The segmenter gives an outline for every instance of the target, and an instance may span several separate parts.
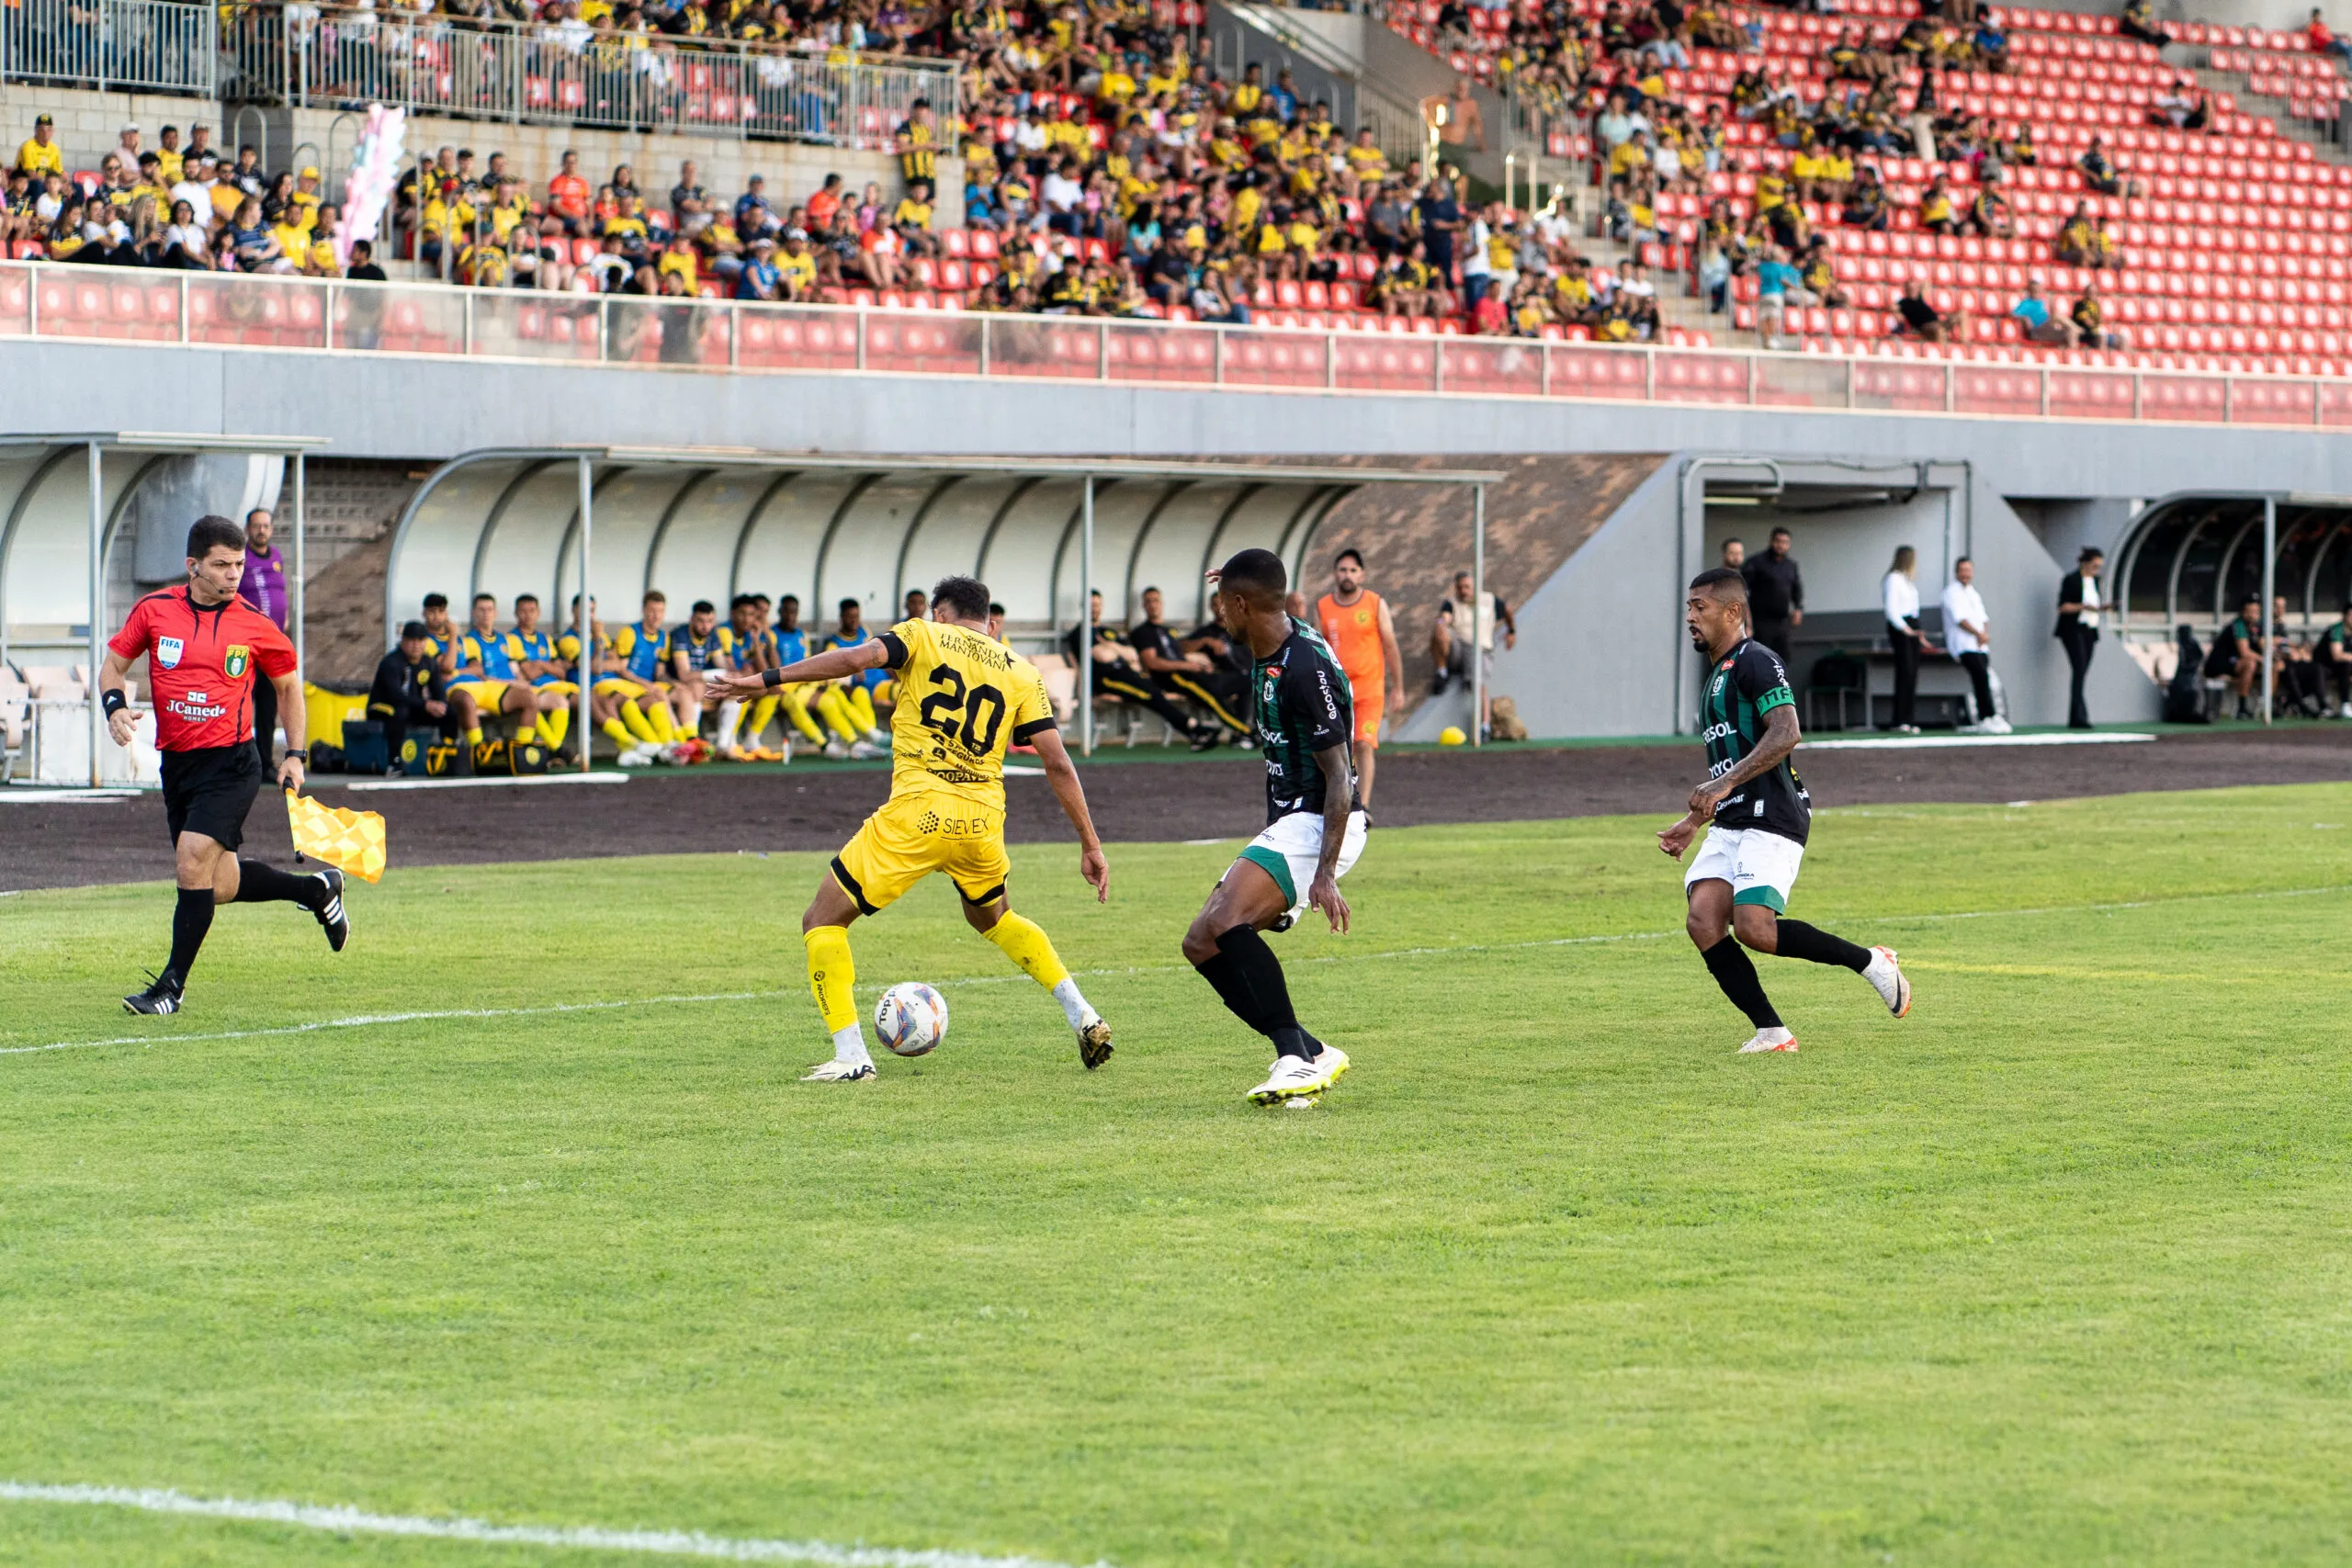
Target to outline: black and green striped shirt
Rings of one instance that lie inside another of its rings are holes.
[[[1293,617],[1292,634],[1273,654],[1254,663],[1255,720],[1267,771],[1268,824],[1295,813],[1323,814],[1326,779],[1315,754],[1351,742],[1353,727],[1351,691],[1346,676],[1328,645],[1315,630]],[[1351,777],[1351,810],[1359,805]]]
[[[1720,778],[1746,760],[1765,733],[1765,716],[1775,708],[1794,704],[1786,669],[1770,649],[1752,639],[1746,639],[1708,668],[1702,705],[1702,736],[1712,778]],[[1780,764],[1724,798],[1716,807],[1713,825],[1727,829],[1758,829],[1804,844],[1809,833],[1810,797],[1787,759]]]

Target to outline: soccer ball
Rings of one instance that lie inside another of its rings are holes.
[[[912,1057],[927,1054],[940,1043],[948,1030],[948,1007],[942,994],[927,984],[912,982],[893,986],[883,994],[876,1006],[875,1023],[878,1038],[887,1048],[899,1055]]]

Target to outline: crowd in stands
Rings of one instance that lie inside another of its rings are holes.
[[[2169,43],[2257,49],[2312,114],[2335,112],[2349,48],[2316,16],[2295,34],[2155,24],[2144,0],[2104,19],[1989,6],[1977,0],[1865,0],[1833,16],[1711,0],[1395,0],[1389,20],[1561,128],[1602,193],[1596,211],[1477,202],[1455,168],[1394,167],[1368,130],[1351,131],[1281,72],[1219,78],[1168,5],[849,4],[808,8],[481,0],[462,15],[650,35],[807,38],[829,47],[935,53],[959,62],[964,112],[950,123],[918,101],[892,136],[900,180],[791,192],[706,190],[690,163],[664,195],[621,165],[598,181],[570,154],[551,172],[447,147],[405,175],[389,245],[439,276],[487,286],[1316,326],[1366,326],[1624,342],[1691,342],[1668,303],[1683,289],[1771,345],[1846,346],[1878,338],[2108,354],[2128,349],[2266,361],[2352,358],[2352,176],[2161,57]],[[57,259],[372,277],[373,260],[327,243],[336,217],[314,170],[265,171],[248,150],[214,157],[200,127],[146,149],[133,131],[97,171],[66,171],[43,130],[20,150],[4,220],[13,253]],[[1628,246],[1625,262],[1584,255],[1589,237]],[[961,191],[938,187],[952,157],[964,171]]]
[[[1815,346],[1890,336],[1922,341],[2342,359],[2346,353],[2352,171],[2324,161],[2159,57],[2169,39],[2136,0],[2109,19],[2000,8],[1955,0],[1915,13],[1907,0],[1871,0],[1855,14],[1830,17],[1676,0],[1519,8],[1490,55],[1494,73],[1574,119],[1589,104],[1590,153],[1606,191],[1605,231],[1690,281],[1709,306],[1776,344],[1794,331]],[[2307,30],[2268,37],[2279,58],[2304,58],[2333,85],[2345,51],[2315,16]],[[2196,28],[2198,42],[2224,43],[2243,29]]]
[[[592,719],[624,767],[787,760],[797,741],[831,759],[868,760],[887,755],[897,694],[886,669],[824,682],[785,684],[749,703],[707,692],[703,672],[777,670],[827,649],[861,645],[872,637],[857,599],[842,599],[831,627],[804,626],[797,595],[737,594],[722,618],[714,602],[695,601],[683,621],[671,621],[665,594],[649,591],[634,622],[608,625],[590,606],[586,671]],[[515,747],[537,744],[560,759],[578,759],[570,726],[582,679],[582,641],[576,615],[559,633],[545,622],[536,595],[517,595],[505,620],[494,594],[477,594],[463,625],[454,620],[447,595],[429,594],[376,673],[368,716],[383,726],[394,765],[423,772],[424,740],[446,742],[455,772],[498,767]],[[1147,588],[1138,618],[1125,630],[1102,625],[1099,592],[1082,660],[1077,627],[1065,637],[1064,658],[1046,654],[1039,661],[1067,711],[1080,662],[1089,668],[1096,705],[1151,712],[1196,750],[1250,744],[1249,658],[1213,619],[1181,635],[1165,624],[1163,595]],[[925,592],[910,590],[899,618],[922,619],[930,610]],[[991,634],[1002,636],[1003,606],[992,605]]]

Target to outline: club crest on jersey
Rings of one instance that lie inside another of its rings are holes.
[[[251,654],[249,647],[243,645],[232,645],[225,649],[223,657],[223,669],[229,678],[237,679],[244,675],[249,666]]]
[[[175,669],[180,661],[185,650],[184,640],[177,637],[164,637],[158,638],[155,652],[155,660],[164,669]]]

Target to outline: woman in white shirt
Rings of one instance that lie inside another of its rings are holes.
[[[1918,669],[1923,653],[1930,650],[1919,625],[1919,597],[1916,581],[1916,550],[1908,544],[1898,547],[1882,586],[1883,614],[1894,659],[1894,685],[1892,729],[1902,734],[1919,734],[1915,713]]]
[[[1976,728],[1986,733],[2007,733],[2008,724],[1998,716],[1991,687],[1989,670],[1989,618],[1981,594],[1974,589],[1973,561],[1964,556],[1954,564],[1954,580],[1942,591],[1941,604],[1948,649],[1967,671],[1974,692]]]

